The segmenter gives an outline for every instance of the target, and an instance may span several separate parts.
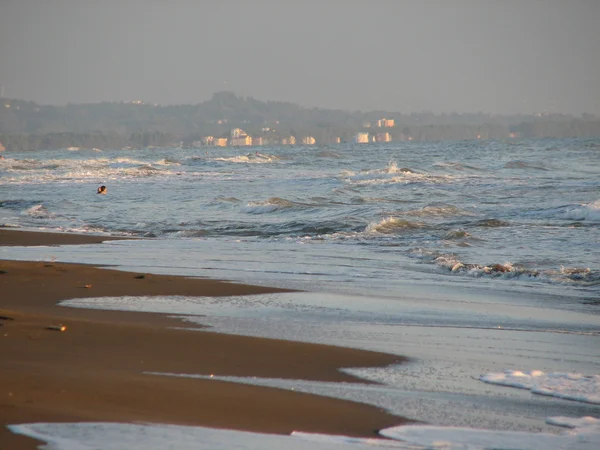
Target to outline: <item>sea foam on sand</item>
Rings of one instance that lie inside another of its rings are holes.
[[[507,386],[530,390],[532,393],[542,395],[587,403],[600,404],[600,375],[587,376],[579,373],[547,373],[537,370],[526,372],[511,370],[507,370],[502,373],[489,373],[481,376],[480,380],[487,383]]]
[[[296,431],[287,436],[183,426],[104,423],[37,423],[8,426],[11,431],[48,442],[47,448],[53,450],[80,450],[101,448],[105,450],[161,450],[165,449],[190,450],[259,450],[272,450],[284,448],[288,450],[315,450],[393,448],[408,450],[424,450],[428,449],[465,450],[507,449],[518,450],[596,450],[600,448],[600,419],[589,416],[579,418],[558,416],[546,418],[546,423],[567,428],[565,432],[558,434],[515,431],[503,431],[457,427],[447,427],[420,425],[404,425],[380,430],[381,438],[360,438],[319,434]],[[511,371],[481,375],[480,380],[490,383],[535,390],[542,394],[597,404],[600,377],[577,374],[552,373],[546,374],[537,370],[529,372]]]
[[[591,417],[577,418],[556,417],[547,419],[551,423],[571,428],[567,433],[559,434],[498,431],[461,428],[409,425],[384,429],[379,433],[388,439],[348,437],[296,432],[289,436],[275,435],[187,426],[104,423],[37,423],[8,426],[13,432],[29,436],[50,443],[46,448],[53,450],[80,450],[101,448],[105,450],[162,450],[166,449],[189,450],[258,450],[278,450],[282,448],[289,450],[331,450],[347,448],[357,450],[379,448],[395,448],[407,450],[443,449],[452,450],[467,449],[471,450],[497,448],[518,450],[595,450],[600,448],[600,420]]]

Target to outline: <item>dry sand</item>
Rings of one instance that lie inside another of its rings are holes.
[[[47,262],[0,261],[0,449],[34,449],[40,442],[9,432],[5,425],[34,422],[94,421],[170,423],[287,434],[294,430],[356,436],[374,436],[379,429],[406,422],[373,406],[288,391],[219,381],[153,376],[143,372],[165,372],[268,377],[332,381],[361,381],[337,370],[342,367],[372,367],[401,362],[398,356],[330,346],[220,334],[207,331],[189,331],[170,328],[183,325],[180,321],[160,314],[89,310],[61,307],[56,304],[62,299],[106,296],[151,295],[222,296],[276,292],[281,290],[211,280],[124,272],[85,265]],[[106,237],[0,230],[0,245],[62,245],[102,242]],[[68,327],[64,332],[48,329],[59,324]]]

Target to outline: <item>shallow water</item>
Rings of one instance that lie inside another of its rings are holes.
[[[233,380],[295,389],[375,404],[401,415],[440,426],[462,426],[495,430],[557,433],[556,426],[546,423],[547,416],[600,417],[598,405],[540,396],[528,391],[487,384],[479,379],[484,374],[538,370],[549,374],[572,373],[593,376],[600,372],[600,140],[543,140],[495,142],[409,143],[321,148],[301,147],[246,149],[99,151],[45,151],[9,154],[0,163],[0,224],[28,229],[142,237],[133,241],[111,241],[98,245],[51,247],[0,247],[0,258],[63,261],[114,265],[126,270],[208,277],[305,290],[305,293],[224,299],[154,298],[141,302],[132,298],[104,299],[94,307],[157,310],[213,326],[216,331],[352,346],[409,356],[409,364],[378,369],[351,369],[354,374],[384,383],[372,388],[276,380]],[[100,184],[108,186],[108,195],[95,195]]]
[[[337,292],[399,296],[411,285],[461,287],[549,295],[548,302],[572,303],[574,307],[598,303],[600,288],[600,160],[597,140],[541,140],[535,141],[424,143],[392,143],[384,145],[345,145],[330,148],[290,147],[250,149],[188,149],[45,151],[10,153],[0,163],[0,224],[37,229],[147,237],[152,242],[117,244],[127,246],[98,256],[104,261],[156,270],[287,285]],[[89,259],[89,254],[54,252],[58,258]],[[108,185],[108,195],[96,195],[96,186]],[[119,252],[127,251],[126,261]]]

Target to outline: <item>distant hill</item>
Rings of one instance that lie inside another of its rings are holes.
[[[494,116],[482,113],[465,114],[461,113],[435,114],[428,112],[406,114],[384,111],[359,112],[302,107],[286,102],[262,101],[225,91],[215,93],[211,99],[194,105],[163,106],[138,102],[108,102],[59,106],[40,105],[33,102],[4,98],[0,99],[0,142],[9,150],[22,150],[40,148],[90,147],[109,148],[163,146],[181,142],[188,144],[208,135],[219,137],[229,135],[231,129],[240,127],[253,137],[266,136],[273,138],[289,136],[313,136],[318,144],[334,143],[338,137],[342,141],[351,141],[357,132],[387,131],[393,140],[417,140],[503,139],[511,136],[531,138],[548,137],[600,137],[600,119],[586,113],[580,117],[561,114]],[[374,123],[381,118],[393,118],[396,126],[383,130],[373,130]]]

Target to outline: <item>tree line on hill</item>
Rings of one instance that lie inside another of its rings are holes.
[[[357,132],[389,132],[393,140],[433,141],[440,140],[499,139],[511,137],[535,138],[554,137],[600,137],[600,119],[588,113],[579,117],[561,114],[495,116],[482,113],[465,113],[435,114],[428,112],[406,114],[383,111],[362,112],[303,107],[289,102],[270,101],[266,102],[228,92],[218,92],[209,100],[197,104],[164,106],[137,102],[107,102],[61,106],[41,105],[31,102],[4,98],[0,100],[0,142],[9,150],[49,149],[75,147],[88,148],[112,148],[187,145],[205,136],[228,137],[231,129],[241,127],[251,136],[268,138],[274,140],[290,136],[313,136],[318,144],[351,141]],[[394,118],[394,128],[374,128],[373,123],[382,118]]]

